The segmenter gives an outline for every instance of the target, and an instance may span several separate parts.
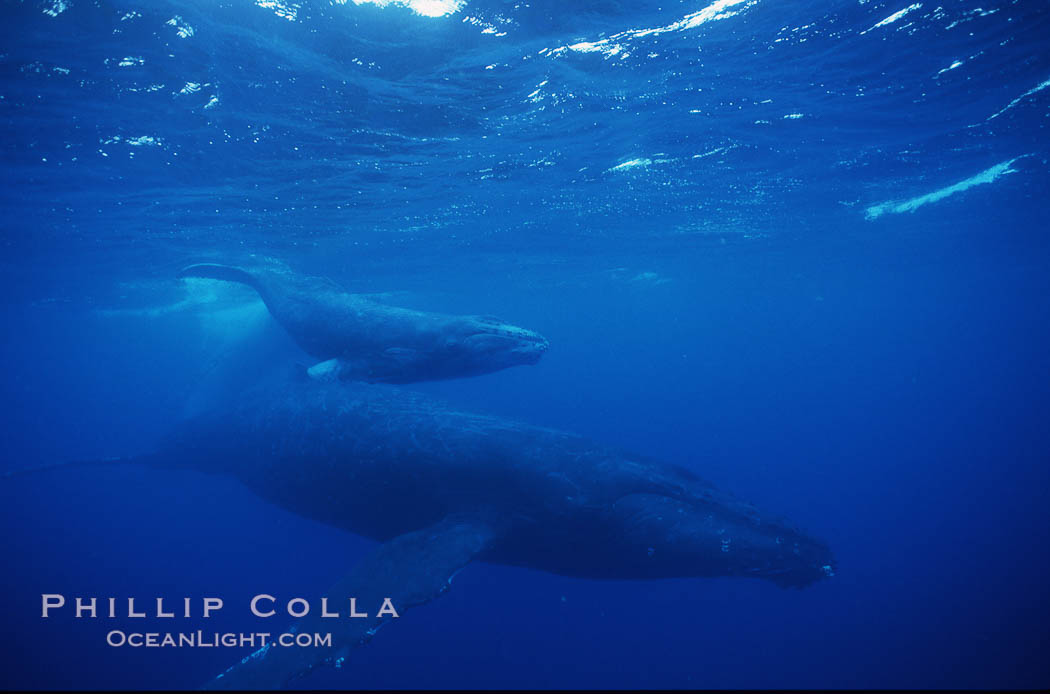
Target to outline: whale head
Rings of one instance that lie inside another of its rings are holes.
[[[483,316],[469,316],[462,319],[445,341],[441,361],[463,375],[475,375],[487,373],[518,365],[536,364],[550,346],[548,340],[538,333],[505,322],[493,317]]]
[[[463,328],[464,333],[459,340],[460,345],[465,352],[475,355],[481,360],[493,365],[504,364],[496,368],[523,364],[536,364],[550,346],[548,340],[538,333],[506,323],[493,317],[468,317]]]
[[[622,556],[634,558],[629,564],[636,577],[665,577],[738,576],[765,579],[781,587],[800,588],[835,575],[836,561],[826,543],[807,535],[781,519],[762,517],[749,505],[728,497],[719,498],[709,491],[707,500],[678,499],[652,494],[635,494],[626,496],[615,503],[613,513],[618,519],[617,550]]]
[[[536,364],[548,348],[549,343],[541,334],[486,316],[461,316],[456,318],[436,317],[433,325],[423,328],[422,332],[429,333],[429,339],[420,339],[418,334],[405,346],[395,344],[368,358],[343,357],[315,366],[309,373],[315,378],[329,376],[334,379],[392,383],[397,384],[477,376],[520,365]]]

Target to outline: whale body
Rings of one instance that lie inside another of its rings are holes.
[[[536,363],[548,349],[548,341],[537,333],[510,324],[492,316],[450,315],[389,306],[360,295],[348,293],[327,279],[295,274],[280,266],[245,268],[209,263],[189,265],[177,274],[178,278],[205,278],[241,283],[256,289],[269,311],[304,351],[322,360],[308,371],[316,380],[354,380],[400,384],[481,375],[517,365]]]
[[[242,394],[232,406],[186,421],[154,453],[136,462],[234,476],[259,496],[295,513],[384,543],[325,594],[333,605],[351,595],[361,604],[378,605],[389,599],[402,617],[406,609],[433,599],[446,590],[454,574],[475,559],[589,578],[746,577],[768,580],[782,587],[805,587],[832,574],[835,563],[829,548],[788,523],[765,514],[680,467],[649,460],[565,432],[462,411],[423,396],[383,385],[319,383],[300,377]],[[211,688],[270,688],[280,686],[322,664],[339,664],[351,648],[368,640],[391,616],[323,621],[312,613],[293,628],[298,634],[318,630],[332,633],[332,649],[262,648],[207,684]]]

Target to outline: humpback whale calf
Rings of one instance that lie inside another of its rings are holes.
[[[325,278],[297,275],[279,266],[244,268],[209,263],[190,265],[179,272],[177,277],[209,278],[245,284],[256,290],[275,319],[306,352],[322,360],[308,371],[316,380],[354,380],[400,384],[480,375],[521,364],[535,364],[548,348],[548,341],[538,334],[489,316],[460,316],[418,311],[381,304],[361,295],[351,294]]]
[[[832,574],[835,562],[826,544],[718,489],[684,468],[649,460],[560,431],[462,411],[420,395],[386,385],[321,383],[301,378],[260,383],[255,390],[239,394],[231,406],[185,421],[149,455],[121,461],[234,476],[262,498],[292,512],[383,543],[323,595],[332,606],[354,596],[358,605],[371,606],[368,619],[325,619],[315,609],[291,629],[297,633],[330,632],[331,648],[263,647],[205,685],[217,689],[277,688],[323,664],[340,664],[350,649],[369,640],[391,617],[374,611],[388,598],[401,618],[407,609],[434,599],[447,590],[453,576],[474,559],[538,569],[563,575],[594,578],[747,577],[767,580],[783,587],[804,587]]]

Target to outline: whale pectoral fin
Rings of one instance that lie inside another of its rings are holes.
[[[350,650],[367,642],[377,630],[409,608],[429,602],[447,590],[454,575],[487,548],[498,534],[495,525],[477,517],[451,516],[432,526],[402,535],[380,546],[326,593],[330,611],[340,613],[339,617],[321,618],[319,605],[312,605],[313,610],[288,631],[298,634],[331,634],[331,646],[301,647],[266,646],[254,652],[205,685],[204,689],[270,689],[282,686],[321,665],[339,665]],[[368,613],[367,617],[348,617],[350,597],[356,598],[357,611]],[[384,610],[388,606],[396,611]]]
[[[341,359],[335,358],[320,362],[306,370],[311,379],[322,382],[328,382],[338,380],[343,369],[343,365]]]
[[[374,380],[375,365],[364,359],[351,359],[335,358],[320,362],[307,369],[306,373],[311,379],[321,382],[334,382],[343,380],[358,381],[369,381]]]

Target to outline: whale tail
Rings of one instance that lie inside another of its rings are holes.
[[[175,276],[180,279],[189,277],[221,280],[245,284],[258,290],[258,280],[253,274],[239,267],[210,263],[192,264],[184,268]]]

